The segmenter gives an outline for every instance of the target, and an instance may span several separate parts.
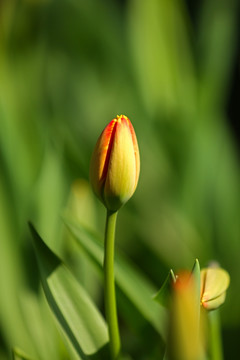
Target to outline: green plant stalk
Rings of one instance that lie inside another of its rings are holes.
[[[104,292],[105,310],[106,320],[107,318],[109,336],[111,357],[113,360],[117,359],[120,349],[120,340],[118,323],[116,301],[115,291],[114,274],[114,254],[115,232],[117,215],[118,211],[114,212],[107,210],[106,226],[105,231],[104,256]]]
[[[217,310],[213,310],[208,313],[209,327],[209,332],[210,342],[209,347],[211,360],[223,360],[223,355],[221,337],[221,328],[219,315],[219,311]]]

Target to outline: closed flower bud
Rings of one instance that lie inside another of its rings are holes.
[[[223,269],[219,267],[209,267],[201,270],[201,304],[205,309],[209,310],[213,310],[217,308],[224,303],[226,295],[226,291],[229,286],[230,281],[230,277],[228,273]]]
[[[103,203],[109,211],[116,211],[131,198],[136,188],[138,182],[140,166],[139,151],[135,132],[129,119],[126,116],[122,115],[111,121],[105,128],[99,138],[96,145],[92,156],[90,168],[90,179],[94,192]]]

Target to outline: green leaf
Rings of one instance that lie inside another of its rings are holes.
[[[89,359],[88,354],[92,358],[100,359],[107,350],[108,337],[106,324],[102,316],[93,303],[88,295],[66,267],[61,261],[46,245],[37,233],[33,226],[30,223],[30,227],[33,237],[33,242],[40,271],[41,279],[44,291],[49,304],[59,323],[65,335],[65,338],[73,351],[77,354],[77,359]]]
[[[129,24],[129,37],[131,44],[131,48],[135,62],[135,67],[138,74],[138,79],[140,90],[143,94],[144,104],[151,113],[160,108],[163,112],[166,109],[171,109],[171,114],[178,109],[181,109],[186,105],[189,109],[195,101],[195,77],[193,61],[187,27],[188,17],[181,1],[176,0],[160,1],[156,0],[144,1],[133,0],[129,2],[128,18]],[[183,100],[187,96],[190,100],[187,102]],[[178,54],[180,50],[182,57],[180,60]]]
[[[200,267],[198,259],[196,259],[191,272],[192,275],[195,279],[196,288],[195,299],[195,304],[198,314],[199,320],[200,318],[200,305],[201,287],[201,282]]]
[[[30,351],[24,344],[24,349],[33,356],[41,359],[45,359],[58,360],[65,357],[66,348],[62,342],[57,328],[46,300],[42,291],[40,294],[35,294],[35,293],[26,289],[22,289],[20,296],[20,310],[22,314],[25,325],[25,329],[26,333],[29,337],[29,341],[31,341],[34,351]]]
[[[171,269],[168,274],[162,286],[155,296],[154,295],[154,300],[158,302],[160,304],[164,306],[168,306],[171,290],[172,283],[177,281],[174,273],[172,269]]]
[[[200,298],[201,279],[200,271],[200,267],[198,259],[196,259],[192,269],[192,274],[195,278],[195,280],[196,282],[199,295]]]
[[[205,105],[218,108],[226,98],[229,90],[229,80],[231,76],[233,61],[238,44],[237,33],[239,6],[238,0],[231,1],[231,5],[230,7],[228,1],[223,1],[213,0],[211,1],[203,1],[199,9],[199,30],[197,36],[199,37],[198,41],[199,51],[199,60],[201,64],[200,85],[200,99],[203,98]],[[214,117],[210,116],[209,120],[214,120]]]
[[[149,323],[159,332],[163,339],[165,338],[165,334],[166,312],[164,308],[152,300],[153,293],[156,293],[156,289],[144,275],[139,272],[129,261],[125,259],[123,255],[116,253],[115,258],[115,273],[116,283],[131,302]],[[99,237],[99,236],[74,221],[65,218],[65,223],[70,232],[96,265],[102,270],[103,258],[103,243]]]
[[[18,348],[14,348],[12,351],[12,356],[13,360],[31,360],[23,351]]]

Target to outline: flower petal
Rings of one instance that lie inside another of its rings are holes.
[[[230,282],[230,278],[229,275],[224,269],[220,268],[214,268],[209,267],[211,268],[205,268],[201,270],[201,300],[202,304],[216,299],[220,297],[226,291],[228,287]]]

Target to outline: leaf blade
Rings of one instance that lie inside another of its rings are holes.
[[[176,278],[174,273],[172,269],[171,269],[168,274],[163,284],[159,290],[154,297],[154,300],[158,302],[160,304],[164,306],[168,306],[171,294],[171,291],[172,283],[176,282]]]
[[[33,242],[39,266],[42,284],[47,300],[63,331],[68,342],[78,355],[79,359],[86,359],[102,349],[105,349],[108,342],[107,326],[101,315],[85,291],[62,262],[46,245],[37,233],[33,226],[30,223],[30,227],[33,237]]]
[[[13,360],[31,360],[22,350],[18,348],[14,348],[12,351],[12,356]]]

